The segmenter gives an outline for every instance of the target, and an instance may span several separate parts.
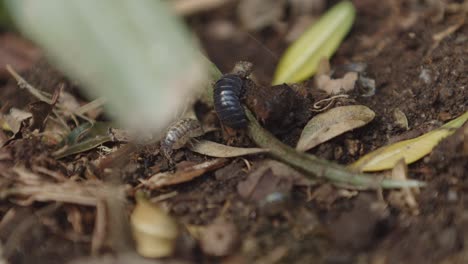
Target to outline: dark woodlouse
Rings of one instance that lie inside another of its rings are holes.
[[[248,123],[244,110],[241,104],[241,98],[243,91],[244,87],[243,86],[244,82],[242,78],[235,74],[226,74],[220,79],[215,83],[214,94],[214,107],[217,114],[222,124],[231,128],[236,129],[241,129],[246,127]]]
[[[167,130],[165,134],[160,143],[160,150],[162,154],[169,160],[171,160],[171,156],[173,152],[173,150],[181,148],[186,145],[191,138],[196,137],[203,135],[203,130],[199,121],[195,119],[189,118],[185,118],[179,120],[170,126]]]

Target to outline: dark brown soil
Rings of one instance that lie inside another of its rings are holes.
[[[359,191],[342,189],[329,184],[305,185],[272,170],[267,170],[255,187],[256,195],[245,196],[241,189],[249,183],[251,173],[245,163],[251,164],[254,171],[270,158],[265,154],[229,159],[223,167],[188,182],[155,190],[143,190],[152,197],[175,193],[161,203],[180,224],[188,229],[209,226],[216,222],[221,226],[221,237],[232,237],[236,242],[221,256],[209,256],[210,249],[195,242],[179,242],[177,255],[161,262],[177,260],[194,263],[468,263],[468,186],[464,182],[468,176],[468,124],[465,124],[423,159],[408,167],[410,177],[428,182],[416,197],[418,212],[391,202],[392,191]],[[336,69],[357,62],[367,65],[364,75],[376,81],[376,95],[365,97],[358,91],[352,93],[352,103],[365,105],[375,111],[376,117],[370,124],[335,138],[310,151],[314,155],[343,164],[351,162],[372,150],[392,142],[417,136],[441,125],[468,110],[468,27],[466,23],[437,43],[432,37],[458,23],[468,15],[456,1],[449,1],[443,17],[438,18],[442,11],[433,1],[386,1],[354,0],[358,10],[355,25],[329,64]],[[277,60],[287,46],[285,36],[296,20],[287,10],[279,23],[258,31],[248,33],[242,29],[233,11],[235,3],[216,10],[187,17],[187,22],[199,37],[207,56],[224,72],[228,72],[238,60],[246,60],[254,63],[253,79],[261,89],[247,94],[251,101],[254,96],[272,98],[274,107],[256,111],[257,116],[265,115],[264,125],[286,143],[295,144],[305,123],[312,114],[307,106],[315,100],[312,81],[307,81],[289,94],[280,87],[273,88],[271,93],[262,91],[269,88]],[[12,263],[62,263],[91,254],[91,244],[95,215],[93,207],[64,203],[30,201],[11,197],[0,202],[0,238],[3,248],[1,255]],[[103,170],[94,161],[100,156],[95,149],[57,161],[51,154],[57,147],[42,141],[33,133],[23,132],[0,150],[0,191],[13,186],[10,170],[13,166],[22,166],[33,171],[38,167],[44,167],[68,177],[73,175],[83,181],[105,178]],[[141,180],[160,171],[170,170],[170,166],[157,152],[157,145],[131,152],[129,163],[120,169],[119,177],[128,187],[128,205],[125,215],[133,208],[135,191]],[[83,102],[74,85],[40,61],[20,73],[36,87],[52,92],[63,83],[66,90]],[[19,92],[13,80],[2,78],[0,105],[25,109],[34,99],[24,91]],[[202,162],[208,158],[185,149],[174,153],[174,162]],[[279,190],[285,199],[272,204],[265,203],[264,189]],[[394,112],[397,108],[408,117],[409,129],[405,130],[395,123]],[[126,246],[110,246],[118,243],[111,242],[99,252],[118,251]],[[220,37],[218,24],[227,24],[234,26]],[[71,215],[81,218],[82,230],[72,224]],[[210,139],[223,143],[221,134],[217,132],[209,134]],[[116,227],[116,220],[108,224],[108,228]],[[239,142],[243,145],[251,144],[248,139]],[[279,98],[286,98],[283,105]],[[2,133],[2,138],[10,135]]]

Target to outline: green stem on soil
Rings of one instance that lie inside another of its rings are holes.
[[[277,139],[270,133],[261,126],[251,112],[246,108],[246,114],[249,121],[248,130],[249,137],[260,147],[269,149],[272,156],[282,161],[307,173],[308,176],[315,179],[320,178],[324,178],[336,184],[347,185],[354,187],[366,189],[380,189],[378,188],[388,189],[412,187],[423,187],[426,183],[415,180],[402,180],[382,179],[379,176],[350,171],[343,166],[330,161],[318,158],[312,155],[298,152],[294,149],[286,145]]]

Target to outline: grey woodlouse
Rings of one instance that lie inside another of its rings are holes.
[[[191,138],[200,136],[204,133],[200,123],[198,120],[190,118],[185,118],[179,120],[170,126],[167,130],[165,134],[160,143],[160,150],[163,156],[169,160],[171,160],[171,156],[174,149],[179,149],[186,145]]]
[[[226,74],[223,76],[215,83],[213,97],[214,95],[214,108],[222,124],[234,129],[242,129],[246,127],[248,123],[245,113],[241,103],[241,98],[244,91],[244,79],[250,74],[252,66],[250,62],[241,61],[236,64],[231,74]]]
[[[232,74],[225,74],[221,79],[216,82],[214,92],[214,107],[217,114],[222,124],[235,129],[241,129],[247,127],[247,121],[244,110],[242,106],[240,101],[240,97],[243,91],[243,80],[239,76]]]

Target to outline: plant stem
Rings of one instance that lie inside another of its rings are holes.
[[[324,178],[336,184],[345,185],[365,189],[377,189],[381,188],[388,189],[408,187],[423,187],[426,183],[415,180],[402,180],[382,179],[383,177],[356,172],[349,171],[343,166],[330,161],[318,158],[312,155],[298,152],[294,149],[284,144],[263,128],[250,111],[246,108],[246,114],[249,121],[248,130],[249,137],[260,147],[270,149],[270,154],[276,158],[284,162],[305,172],[310,177],[315,179],[320,178]]]

